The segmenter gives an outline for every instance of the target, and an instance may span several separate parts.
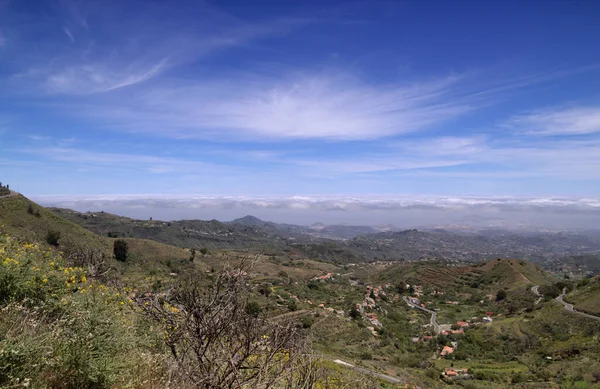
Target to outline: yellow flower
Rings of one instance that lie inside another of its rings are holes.
[[[85,275],[81,277],[81,282],[83,283],[87,282],[87,279]]]
[[[47,283],[48,281],[47,277],[46,279],[45,277],[42,281],[42,283]]]

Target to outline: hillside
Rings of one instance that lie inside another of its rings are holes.
[[[584,312],[600,316],[600,276],[597,277],[580,281],[575,289],[566,295],[566,300],[574,305],[575,309]]]
[[[528,233],[518,234],[506,231],[484,231],[480,233],[462,234],[439,229],[427,231],[414,230],[378,232],[371,227],[338,225],[328,226],[319,224],[312,227],[307,227],[266,222],[252,216],[248,216],[228,222],[193,220],[164,221],[138,220],[102,212],[92,212],[82,213],[66,209],[51,208],[54,212],[87,229],[103,236],[130,237],[155,240],[167,244],[185,248],[240,249],[260,248],[264,252],[271,252],[291,258],[308,257],[340,263],[352,263],[370,261],[448,260],[456,262],[476,262],[499,258],[520,258],[538,263],[549,268],[554,268],[566,256],[600,253],[600,233],[592,230],[584,234],[572,233]]]
[[[217,221],[187,220],[172,221],[138,220],[103,212],[95,212],[81,213],[67,209],[49,208],[55,213],[99,235],[117,237],[130,237],[153,240],[167,244],[187,248],[218,250],[251,250],[271,254],[283,255],[289,258],[313,258],[341,263],[351,262],[360,260],[357,256],[335,240],[319,238],[297,233],[302,227],[265,222],[250,216],[226,223]]]
[[[347,248],[368,260],[396,260],[441,259],[474,262],[496,258],[520,258],[544,264],[548,264],[557,259],[566,256],[600,252],[600,233],[583,234],[567,233],[531,233],[517,234],[509,232],[489,234],[480,233],[474,234],[460,234],[442,230],[420,231],[415,229],[398,232],[385,232],[361,236],[344,242]]]
[[[396,282],[400,280],[412,284],[424,285],[428,290],[437,288],[454,291],[455,293],[481,291],[494,292],[500,289],[516,290],[535,285],[552,285],[558,280],[535,264],[521,260],[505,259],[495,259],[477,264],[459,266],[443,261],[421,263],[417,262],[395,265],[387,264],[382,266],[371,275],[370,279],[380,281]]]
[[[189,262],[190,254],[189,250],[164,244],[156,241],[142,239],[126,238],[129,247],[128,260],[125,264],[112,259],[112,252],[114,239],[98,235],[31,201],[22,195],[18,194],[13,196],[0,198],[0,231],[26,242],[38,242],[43,246],[48,246],[47,237],[49,232],[56,234],[58,250],[73,249],[95,250],[106,254],[110,257],[109,265],[115,274],[120,274],[121,278],[135,280],[145,285],[154,281],[151,274],[162,275],[180,271],[190,266]]]
[[[68,236],[82,245],[88,247],[108,247],[108,241],[72,222],[54,214],[53,212],[33,202],[18,193],[17,195],[8,197],[0,198],[0,225],[2,225],[2,230],[12,236],[18,237],[26,241],[32,241],[46,242],[46,238],[49,231],[58,232],[63,239]]]
[[[248,224],[193,221],[168,222],[135,220],[105,213],[79,213],[67,210],[48,211],[20,196],[0,199],[3,208],[0,219],[21,241],[27,236],[45,238],[44,231],[55,228],[72,241],[79,239],[82,246],[111,248],[115,238],[128,241],[129,250],[127,262],[112,261],[111,282],[123,287],[107,297],[118,307],[123,302],[128,321],[136,318],[136,308],[125,304],[139,303],[143,310],[147,301],[138,297],[156,294],[170,302],[174,292],[192,273],[201,294],[223,267],[235,266],[248,257],[248,248],[263,253],[246,273],[248,293],[244,300],[272,323],[288,323],[305,334],[318,354],[331,361],[340,359],[355,366],[384,374],[394,382],[396,376],[424,387],[443,388],[450,382],[440,373],[454,366],[470,369],[472,387],[505,388],[520,380],[532,380],[530,387],[551,387],[563,378],[551,378],[558,368],[564,371],[569,382],[593,382],[593,376],[579,376],[572,363],[593,369],[600,365],[594,358],[597,349],[591,337],[596,325],[570,315],[563,319],[564,311],[552,299],[538,301],[531,289],[532,285],[554,285],[558,280],[535,264],[524,260],[495,258],[481,263],[458,262],[451,260],[360,262],[341,241],[317,240],[276,239],[266,248],[262,244],[272,238],[256,219],[243,218]],[[34,275],[37,271],[62,277],[54,284],[69,286],[71,282],[64,271],[67,265],[53,271],[45,256],[36,257],[32,269],[20,258],[38,256],[39,248],[6,237],[2,271],[9,270],[11,275],[24,274],[23,283],[32,278],[43,284],[43,279]],[[130,237],[129,235],[171,239],[181,244],[217,242],[224,245],[240,240],[251,246],[240,249],[197,249],[192,262],[192,246],[175,247],[154,240]],[[449,240],[447,231],[425,232],[411,230],[391,235],[419,247],[430,238],[432,246]],[[569,295],[569,299],[581,299],[581,304],[593,304],[596,282],[589,281]],[[77,273],[78,287],[55,294],[71,304],[78,304],[85,274]],[[345,265],[313,260],[333,254],[354,264]],[[444,332],[434,341],[425,341],[439,332],[430,324],[432,311],[436,314],[436,323]],[[103,233],[98,236],[61,217],[66,216]],[[57,250],[47,247],[52,263],[64,262]],[[156,334],[141,321],[135,330],[152,337]],[[414,309],[406,303],[408,298],[416,299],[426,311]],[[453,356],[443,356],[441,350],[452,346],[457,350]],[[102,349],[101,358],[117,358],[107,350]],[[130,327],[117,330],[134,338]],[[147,348],[162,341],[147,338]],[[158,356],[165,348],[150,348]],[[178,307],[170,307],[169,314],[178,314]],[[552,366],[545,356],[557,359]],[[81,311],[73,305],[73,316]],[[87,299],[86,307],[96,309]],[[12,268],[15,257],[19,268]],[[85,356],[94,363],[96,357]],[[124,300],[113,299],[124,295]]]

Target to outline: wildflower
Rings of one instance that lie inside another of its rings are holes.
[[[47,277],[46,279],[45,277],[42,281],[42,283],[47,283],[48,281]]]

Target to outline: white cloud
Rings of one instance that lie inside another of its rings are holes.
[[[157,76],[173,66],[190,63],[218,50],[238,46],[262,37],[276,35],[310,22],[303,19],[278,19],[255,23],[248,23],[218,11],[206,4],[198,3],[189,7],[172,7],[165,4],[141,2],[141,4],[116,2],[104,4],[92,2],[81,5],[68,2],[57,9],[54,19],[50,16],[41,23],[24,23],[20,28],[30,28],[39,36],[48,35],[47,40],[21,41],[22,52],[12,60],[16,63],[21,63],[23,70],[11,77],[21,89],[33,94],[50,93],[81,95],[112,91],[144,82]],[[51,39],[57,28],[61,29],[69,40],[69,46]],[[129,17],[133,7],[135,11],[136,18]]]
[[[72,43],[76,42],[75,41],[75,38],[73,34],[71,32],[69,28],[65,26],[63,26],[63,30],[64,32],[67,36],[71,42]]]
[[[121,68],[114,65],[116,64],[89,64],[70,67],[53,73],[47,77],[46,85],[49,91],[53,93],[81,94],[105,92],[122,88],[144,82],[159,74],[166,66],[168,62],[166,58],[152,64],[131,65],[127,68]]]
[[[178,82],[160,85],[119,97],[127,100],[127,105],[114,106],[112,102],[79,108],[76,112],[131,131],[151,133],[162,136],[206,138],[240,137],[246,140],[304,139],[358,140],[375,139],[418,131],[453,119],[473,109],[467,96],[456,96],[455,86],[460,80],[454,77],[409,84],[371,85],[363,80],[331,71],[319,74],[264,77],[229,77],[217,80],[187,80],[185,86]]]
[[[547,110],[525,115],[515,117],[506,124],[518,131],[533,135],[580,135],[591,134],[600,132],[600,107],[575,107],[553,110]]]
[[[226,171],[227,166],[185,159],[165,157],[160,157],[149,155],[118,153],[96,152],[83,149],[64,147],[37,147],[32,149],[24,148],[16,151],[27,154],[38,156],[42,156],[55,163],[65,163],[70,166],[90,168],[114,167],[124,170],[141,170],[156,174],[176,172],[178,173],[195,172],[205,170],[213,173]]]

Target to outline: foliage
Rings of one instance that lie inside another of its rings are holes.
[[[60,231],[50,230],[47,233],[46,237],[46,241],[49,245],[57,247],[59,245],[59,241],[61,237],[61,235]]]
[[[496,294],[496,301],[501,301],[505,300],[507,296],[507,292],[505,290],[501,289]]]
[[[125,384],[133,380],[129,373],[140,356],[134,357],[131,350],[145,338],[134,336],[135,317],[132,311],[133,307],[123,291],[110,287],[88,278],[84,268],[70,266],[65,259],[50,251],[45,251],[35,244],[21,243],[4,235],[0,240],[0,372],[0,386],[4,387],[63,388],[110,388],[117,384]]]
[[[113,250],[114,256],[117,261],[125,262],[127,260],[128,254],[128,242],[122,239],[118,239],[114,241]]]
[[[141,306],[150,318],[163,327],[165,342],[178,365],[192,384],[200,388],[271,388],[278,382],[293,380],[294,372],[301,369],[305,362],[302,338],[290,323],[272,323],[257,315],[249,314],[246,296],[248,292],[245,279],[246,269],[225,269],[215,276],[211,285],[207,290],[198,280],[198,275],[192,275],[182,280],[173,291],[172,296],[166,302],[155,299],[144,302]]]

